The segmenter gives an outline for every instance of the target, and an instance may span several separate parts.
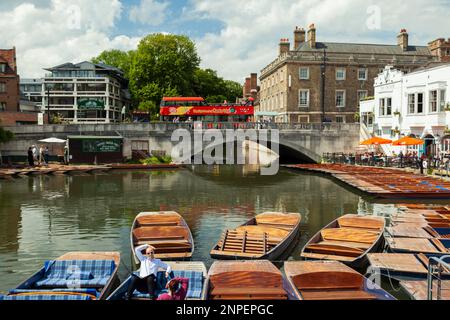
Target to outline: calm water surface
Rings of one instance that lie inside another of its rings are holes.
[[[338,216],[349,213],[387,214],[395,210],[393,205],[371,204],[352,192],[328,179],[318,176],[283,170],[276,176],[263,176],[248,167],[226,166],[200,166],[189,170],[153,172],[125,172],[80,176],[43,176],[22,178],[11,181],[0,181],[0,292],[14,287],[41,267],[44,261],[55,258],[69,251],[120,251],[122,256],[121,279],[126,276],[131,265],[131,255],[129,239],[130,226],[136,214],[143,211],[175,210],[184,216],[194,235],[196,248],[193,260],[203,261],[209,266],[212,262],[208,253],[224,229],[237,226],[259,213],[270,211],[300,212],[302,216],[302,236],[289,259],[298,259],[301,248],[312,235]]]

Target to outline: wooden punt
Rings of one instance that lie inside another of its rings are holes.
[[[295,294],[288,282],[277,267],[267,260],[242,260],[240,261],[217,261],[213,263],[208,273],[209,285],[208,298],[212,300],[280,300],[295,299]]]
[[[405,223],[406,224],[399,224],[386,228],[387,233],[391,236],[395,238],[419,238],[430,239],[434,238],[439,239],[450,239],[450,228],[433,228],[427,224],[422,225],[418,225]]]
[[[370,267],[372,271],[377,270],[384,276],[400,281],[407,280],[427,279],[429,258],[434,256],[438,256],[440,255],[426,254],[421,253],[419,254],[395,253],[373,253],[368,255],[368,259],[370,263]],[[450,279],[450,270],[442,275],[446,279]]]
[[[354,268],[362,268],[367,264],[366,257],[368,253],[381,251],[383,249],[384,239],[385,219],[382,217],[350,215],[345,215],[335,220],[329,224],[312,237],[304,247],[301,253],[302,258],[314,260],[334,260],[342,262]]]
[[[231,229],[224,231],[221,238],[213,248],[210,253],[211,257],[217,259],[241,259],[248,260],[257,259],[276,260],[283,254],[298,237],[301,219],[301,215],[297,213],[266,212],[258,215],[236,229]]]
[[[69,262],[74,261],[112,261],[113,270],[111,274],[109,275],[105,284],[85,285],[75,282],[73,283],[65,277],[66,276],[74,273],[75,279],[80,278],[85,271],[78,266],[74,265],[72,272],[70,262],[64,272],[68,272],[64,276],[64,278],[58,279],[58,285],[40,285],[39,282],[46,279],[47,268],[51,268],[51,263],[45,265],[37,272],[29,278],[20,284],[7,295],[6,298],[23,298],[36,296],[40,296],[40,300],[49,300],[56,296],[74,296],[82,298],[85,300],[105,300],[110,293],[117,287],[120,282],[118,275],[118,271],[120,263],[120,252],[69,252],[56,259],[56,261],[65,261]],[[95,282],[98,281],[94,278],[90,278]],[[71,285],[77,286],[73,289]]]
[[[390,252],[397,253],[423,253],[442,254],[442,255],[450,253],[450,240],[441,240],[433,238],[429,239],[421,238],[399,238],[387,237],[386,240]]]
[[[289,261],[284,263],[284,270],[288,281],[294,289],[299,300],[396,300],[391,295],[379,287],[374,283],[349,267],[342,263],[337,261]]]
[[[155,257],[164,260],[182,260],[191,258],[194,251],[194,240],[188,225],[178,212],[168,211],[162,211],[160,212],[144,212],[137,215],[132,225],[130,236],[131,246],[135,263],[139,265],[139,261],[136,256],[134,251],[135,247],[144,244],[152,245],[155,249]]]
[[[408,209],[427,210],[448,210],[448,207],[446,206],[431,205],[423,204],[398,204],[397,207],[400,208]]]
[[[428,300],[428,282],[425,280],[419,280],[417,281],[400,281],[400,286],[407,292],[411,299],[418,300]],[[441,296],[441,300],[450,300],[450,280],[443,280],[441,284],[442,286]],[[433,300],[437,300],[438,284],[437,280],[433,280]]]
[[[190,280],[190,285],[188,288],[188,294],[185,300],[206,300],[207,295],[208,291],[208,276],[206,267],[203,262],[185,261],[169,261],[165,263],[170,265],[175,276],[183,276],[186,274],[201,273],[202,277],[201,292],[192,292],[195,290],[189,290],[189,287],[194,288],[200,288],[200,284],[198,282],[195,286]],[[131,283],[131,274],[106,300],[124,300],[129,287]],[[137,295],[133,295],[131,299],[134,300],[150,300],[146,293],[138,293]],[[164,278],[165,271],[160,270],[157,272],[161,273],[160,278]],[[164,288],[156,288],[157,292],[161,292]],[[195,277],[196,281],[201,281],[196,278]]]

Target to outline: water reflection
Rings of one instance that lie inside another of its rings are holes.
[[[154,172],[115,172],[108,174],[69,176],[40,176],[0,182],[0,292],[13,287],[41,266],[44,260],[54,258],[68,251],[121,251],[123,263],[129,268],[131,264],[129,237],[129,229],[136,214],[142,211],[174,210],[182,214],[191,228],[194,236],[196,248],[194,259],[203,261],[210,265],[209,251],[225,228],[234,227],[246,221],[256,214],[266,211],[302,212],[302,232],[300,242],[290,258],[297,259],[301,248],[310,236],[332,220],[342,214],[360,212],[382,214],[394,210],[392,205],[370,204],[355,194],[326,178],[283,170],[276,176],[260,176],[256,167],[228,166],[195,166],[189,170]],[[127,268],[122,266],[121,277],[126,276]]]

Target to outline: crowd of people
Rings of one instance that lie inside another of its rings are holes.
[[[418,151],[409,151],[404,154],[401,150],[398,154],[394,152],[390,157],[385,154],[380,152],[377,153],[373,152],[367,152],[360,154],[329,154],[325,155],[325,161],[336,162],[350,164],[354,164],[371,166],[392,167],[396,167],[403,168],[407,167],[420,169],[421,174],[429,168],[450,170],[450,154],[442,154],[433,156],[423,153],[419,156]]]

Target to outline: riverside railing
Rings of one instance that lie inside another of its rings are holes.
[[[116,131],[120,132],[135,131],[173,131],[177,129],[186,129],[190,130],[197,129],[256,129],[265,129],[291,131],[326,131],[338,133],[359,130],[359,123],[348,124],[334,123],[276,123],[254,122],[157,122],[152,122],[148,123],[120,123],[116,124],[96,123],[65,124],[37,125],[28,125],[9,127],[4,128],[18,134],[46,133],[85,132],[112,132]]]
[[[429,260],[427,282],[427,300],[434,300],[434,282],[436,282],[436,300],[442,300],[442,291],[450,289],[446,288],[443,288],[442,281],[442,274],[450,271],[450,255],[440,257],[431,257]]]
[[[400,168],[405,168],[420,169],[420,159],[416,156],[406,156],[402,157],[396,156],[387,156],[371,155],[336,153],[326,153],[322,155],[322,160],[327,163],[345,164],[366,166]],[[424,170],[432,169],[433,170],[437,170],[443,175],[450,176],[450,159],[446,158],[426,158],[426,165],[422,164]]]

